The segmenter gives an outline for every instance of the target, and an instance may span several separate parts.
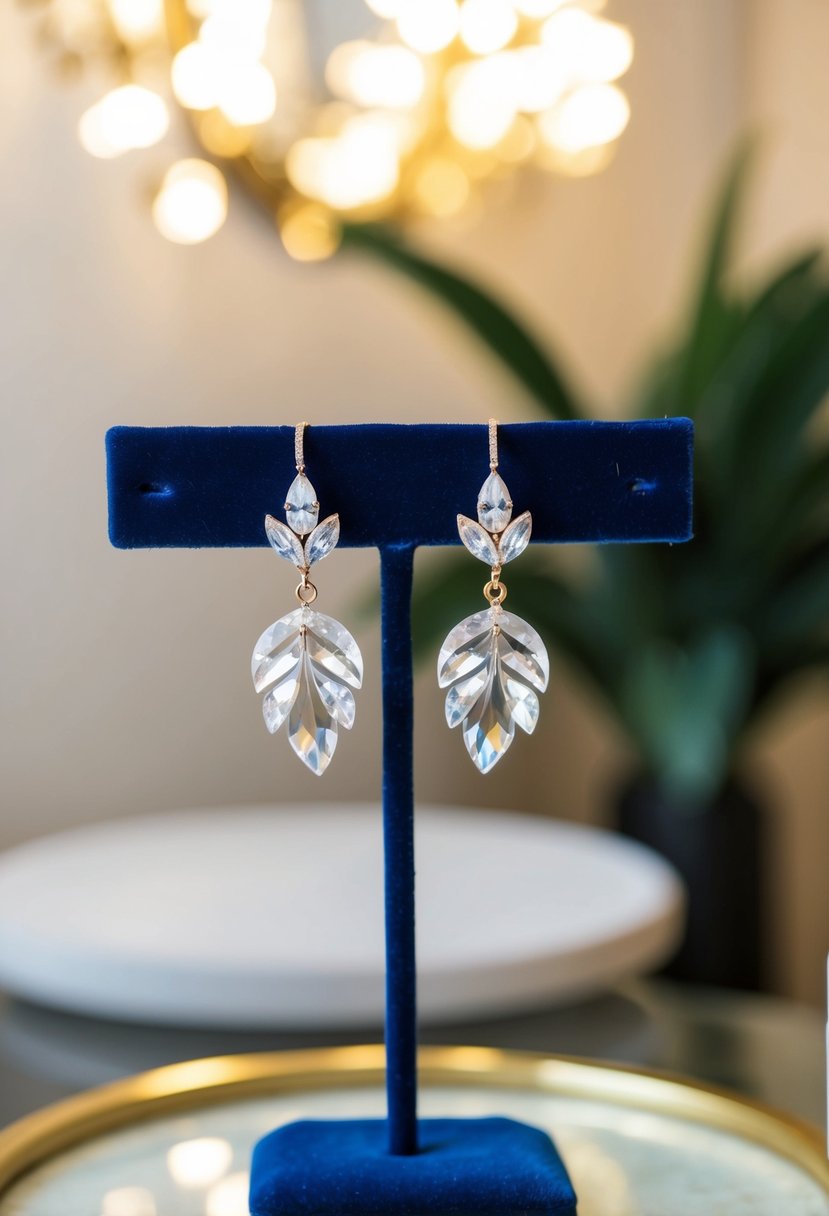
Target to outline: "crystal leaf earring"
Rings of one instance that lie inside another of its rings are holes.
[[[268,514],[265,518],[265,533],[276,554],[295,565],[302,576],[295,593],[300,606],[273,623],[258,639],[252,657],[252,673],[255,690],[265,694],[262,705],[266,729],[275,734],[286,721],[290,745],[311,771],[319,775],[325,771],[336,749],[339,725],[351,729],[356,714],[353,690],[362,686],[363,658],[353,637],[337,620],[312,609],[318,591],[309,578],[310,569],[336,547],[340,532],[339,515],[331,515],[318,524],[319,508],[315,490],[305,473],[304,438],[306,422],[295,428],[295,461],[297,473],[284,502],[287,524]]]
[[[528,510],[512,520],[513,504],[507,487],[498,472],[497,421],[489,421],[490,472],[479,493],[477,507],[478,522],[461,514],[456,517],[460,538],[471,553],[490,567],[491,575],[483,590],[489,607],[464,619],[447,635],[438,658],[438,686],[448,689],[445,702],[446,721],[451,729],[461,725],[466,748],[479,771],[488,773],[511,746],[517,726],[529,734],[535,729],[539,713],[538,694],[546,689],[549,675],[549,657],[540,636],[526,621],[502,608],[508,591],[501,579],[502,567],[525,551],[531,536],[531,516]]]

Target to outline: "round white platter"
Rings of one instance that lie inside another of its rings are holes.
[[[382,818],[379,805],[233,807],[138,817],[80,828],[14,848],[0,857],[0,987],[32,1001],[87,1014],[136,1021],[237,1028],[338,1028],[381,1025],[384,1001]],[[679,880],[665,862],[644,848],[608,832],[512,813],[421,806],[416,818],[419,1009],[421,1021],[433,1023],[506,1013],[580,998],[659,965],[670,953],[681,931],[684,899]]]

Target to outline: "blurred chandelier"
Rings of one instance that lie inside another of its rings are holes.
[[[630,117],[627,99],[616,83],[633,61],[633,41],[628,29],[601,16],[602,0],[165,0],[47,0],[44,32],[69,62],[114,68],[121,81],[81,116],[78,131],[83,148],[106,159],[159,143],[168,132],[170,99],[187,112],[206,159],[178,160],[166,173],[153,201],[154,224],[167,239],[190,245],[208,238],[224,223],[228,191],[221,165],[233,165],[273,213],[286,250],[300,260],[323,258],[336,250],[341,223],[457,217],[472,208],[485,185],[528,165],[573,176],[603,169]]]

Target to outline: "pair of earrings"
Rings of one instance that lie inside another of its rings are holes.
[[[488,606],[464,619],[447,636],[440,651],[437,670],[439,686],[446,689],[445,710],[448,727],[461,727],[468,753],[480,772],[487,773],[508,750],[517,728],[532,733],[539,716],[538,694],[546,689],[549,673],[548,655],[539,634],[526,622],[503,608],[508,590],[501,578],[503,566],[521,554],[529,543],[532,523],[529,510],[513,518],[513,503],[498,470],[497,422],[489,420],[489,473],[478,495],[477,520],[458,514],[459,537],[468,550],[491,569],[483,592]],[[351,729],[355,716],[354,690],[361,687],[364,663],[356,640],[341,623],[313,608],[318,590],[310,580],[310,569],[335,549],[341,531],[337,513],[319,522],[319,501],[304,468],[304,422],[295,429],[295,475],[284,504],[287,524],[267,514],[264,529],[273,549],[297,568],[301,577],[295,592],[300,606],[273,623],[258,639],[251,659],[255,691],[265,694],[261,705],[267,729],[275,734],[286,721],[289,740],[298,757],[318,776],[326,769],[336,749],[339,727]]]

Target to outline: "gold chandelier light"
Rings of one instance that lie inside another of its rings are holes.
[[[87,66],[103,60],[110,80],[120,80],[79,118],[80,144],[95,157],[109,158],[160,143],[169,132],[171,103],[188,113],[203,156],[173,163],[158,187],[152,207],[155,226],[168,239],[189,245],[207,239],[222,226],[228,209],[224,167],[234,165],[272,212],[287,251],[301,260],[324,258],[336,249],[341,223],[459,217],[472,210],[486,184],[528,166],[566,174],[591,174],[603,168],[629,119],[628,101],[617,82],[633,61],[633,40],[627,28],[604,17],[601,0],[165,0],[47,0],[43,31],[67,62]]]

